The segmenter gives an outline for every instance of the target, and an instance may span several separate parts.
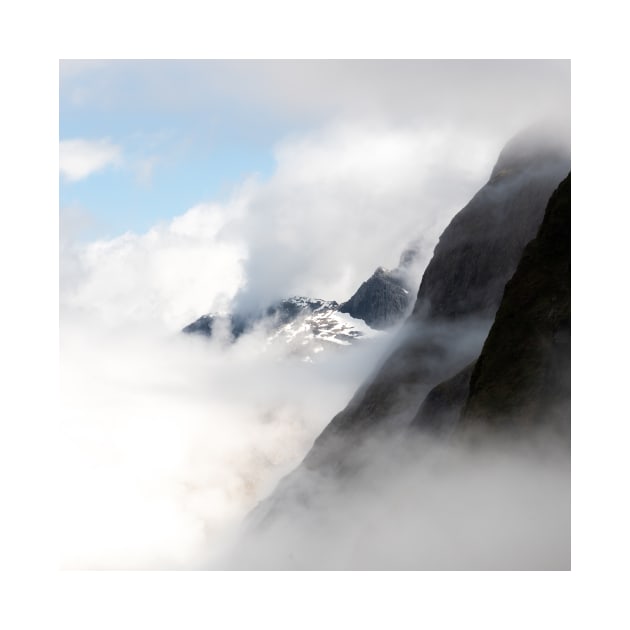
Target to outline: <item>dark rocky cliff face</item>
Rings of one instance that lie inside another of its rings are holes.
[[[504,295],[493,324],[471,376],[469,393],[462,417],[463,423],[482,422],[497,425],[529,425],[543,421],[556,423],[567,429],[570,421],[570,343],[571,335],[570,312],[570,235],[571,183],[569,175],[553,194],[537,236],[526,248],[514,276],[506,285]]]
[[[484,423],[507,426],[538,424],[544,422],[566,432],[570,426],[570,174],[552,195],[537,236],[526,246],[515,273],[505,287],[503,298],[479,358],[453,377],[441,383],[429,392],[412,423],[415,428],[437,432],[449,431],[457,426]]]
[[[570,168],[569,155],[556,145],[532,132],[533,138],[526,133],[515,137],[501,153],[488,182],[454,218],[441,236],[433,257],[423,276],[413,314],[431,318],[452,319],[472,314],[493,317],[503,293],[505,284],[513,274],[524,247],[535,235],[541,222],[549,197]]]

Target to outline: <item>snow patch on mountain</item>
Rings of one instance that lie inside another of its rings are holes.
[[[311,313],[305,314],[286,324],[275,329],[268,339],[270,343],[283,341],[290,346],[292,353],[303,355],[310,358],[314,355],[335,346],[349,346],[359,339],[377,336],[379,332],[372,329],[361,320],[356,319],[347,314],[339,312],[336,305],[321,308]]]

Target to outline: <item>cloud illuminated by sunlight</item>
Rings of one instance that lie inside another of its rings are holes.
[[[96,172],[120,162],[121,154],[121,147],[112,143],[109,139],[105,138],[93,141],[81,139],[64,140],[60,142],[59,167],[62,174],[70,181],[77,181],[83,179]]]

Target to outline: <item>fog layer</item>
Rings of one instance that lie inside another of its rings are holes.
[[[213,567],[235,569],[342,570],[565,570],[570,568],[570,457],[567,442],[550,432],[540,431],[518,440],[489,434],[479,434],[448,440],[414,433],[396,437],[376,435],[360,444],[340,446],[336,450],[346,453],[345,472],[340,475],[329,469],[310,471],[302,467],[286,480],[288,490],[276,502],[261,505],[251,516],[233,548]]]
[[[268,344],[264,335],[254,331],[232,346],[140,326],[107,328],[80,317],[66,315],[62,321],[61,340],[62,409],[61,562],[67,568],[193,568],[203,566],[219,549],[232,530],[261,497],[265,496],[279,479],[297,465],[332,414],[344,404],[382,352],[388,338],[384,335],[350,348],[331,349],[316,356],[313,363],[302,362],[282,346]]]

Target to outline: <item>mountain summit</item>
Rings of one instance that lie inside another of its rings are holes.
[[[371,277],[363,283],[351,298],[340,306],[339,310],[364,321],[372,328],[380,330],[389,328],[399,322],[409,311],[412,305],[413,297],[412,291],[417,285],[413,274],[418,256],[418,244],[413,244],[401,254],[399,265],[396,269],[390,271],[379,266]]]
[[[214,336],[218,329],[226,330],[234,340],[257,327],[266,329],[269,340],[282,339],[295,345],[297,337],[305,350],[319,352],[324,346],[317,344],[313,346],[312,341],[348,345],[354,341],[392,327],[401,322],[411,310],[417,285],[415,278],[417,270],[419,246],[418,242],[413,242],[401,253],[399,266],[390,271],[379,266],[371,277],[363,283],[350,299],[341,304],[335,301],[296,296],[277,301],[265,308],[247,315],[237,312],[225,315],[209,314],[204,315],[185,327],[182,333]]]

